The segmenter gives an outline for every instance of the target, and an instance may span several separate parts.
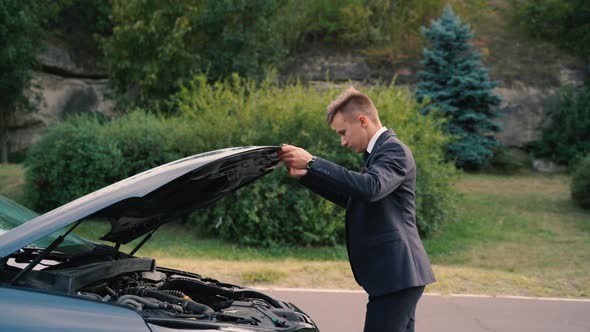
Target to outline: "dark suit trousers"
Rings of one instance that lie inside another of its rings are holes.
[[[369,295],[369,301],[367,304],[367,308],[365,321],[364,332],[414,332],[415,318],[415,312],[416,306],[424,290],[424,286],[419,286],[406,289],[393,293],[375,297]]]

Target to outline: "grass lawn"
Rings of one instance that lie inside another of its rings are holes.
[[[462,221],[446,225],[440,235],[425,242],[428,253],[436,266],[439,282],[431,287],[430,291],[546,296],[590,297],[590,211],[585,211],[575,206],[569,195],[569,178],[565,176],[546,176],[535,174],[514,176],[466,175],[457,185],[458,189],[464,196],[458,210]]]
[[[463,197],[458,205],[459,221],[444,225],[438,235],[424,241],[439,281],[428,287],[427,292],[566,297],[590,297],[590,212],[576,207],[569,197],[569,177],[526,174],[511,176],[467,174],[456,184]],[[192,230],[177,224],[163,226],[136,255],[157,257],[158,265],[188,270],[225,281],[249,285],[287,287],[358,289],[350,271],[344,246],[325,248],[287,248],[263,249],[243,247],[215,239],[202,238]],[[0,166],[0,194],[18,197],[22,181],[17,178],[22,172],[18,166]],[[100,234],[107,226],[103,224],[91,223],[81,226],[80,233],[87,236]],[[132,243],[123,250],[134,247]]]
[[[23,199],[23,195],[22,191],[24,183],[24,170],[21,165],[15,164],[0,164],[0,195],[7,197],[17,202],[21,203]]]

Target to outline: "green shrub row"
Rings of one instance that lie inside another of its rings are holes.
[[[325,121],[325,108],[341,89],[318,90],[295,83],[280,88],[275,79],[267,79],[260,84],[234,76],[230,79],[209,86],[205,77],[197,76],[181,89],[174,99],[180,113],[177,117],[161,118],[138,110],[109,122],[85,118],[74,118],[54,128],[32,148],[27,158],[26,190],[37,209],[47,210],[117,180],[179,157],[231,146],[292,144],[304,147],[313,154],[324,157],[352,169],[357,169],[361,163],[361,156],[339,146],[339,139]],[[320,245],[342,243],[344,210],[310,192],[298,184],[297,180],[287,177],[283,168],[188,217],[184,221],[200,230],[230,240],[251,245]],[[440,224],[452,218],[454,194],[451,184],[457,173],[451,164],[445,163],[442,148],[449,140],[440,130],[441,122],[433,116],[421,116],[410,93],[395,87],[375,86],[363,90],[371,96],[379,110],[384,125],[393,128],[413,151],[418,167],[417,192],[417,219],[422,234],[427,235],[435,231]]]
[[[40,141],[31,147],[25,160],[25,198],[38,211],[47,211],[111,183],[164,163],[181,157],[183,155],[168,142],[169,132],[174,129],[172,123],[159,119],[155,116],[141,112],[135,112],[111,122],[94,117],[72,117],[51,129]]]

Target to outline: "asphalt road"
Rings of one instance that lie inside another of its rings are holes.
[[[461,295],[443,296],[432,294],[425,294],[420,301],[417,310],[417,332],[556,332],[590,332],[590,300],[544,299],[509,297],[488,297]],[[347,291],[275,290],[264,291],[277,297],[294,303],[311,316],[318,325],[321,332],[362,332],[367,296],[361,292]]]

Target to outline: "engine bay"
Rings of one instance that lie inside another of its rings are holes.
[[[95,262],[78,266],[69,261],[47,266],[41,270],[31,271],[18,282],[17,286],[38,289],[120,306],[136,311],[147,323],[170,328],[184,329],[217,328],[221,326],[239,326],[261,331],[316,331],[310,318],[296,307],[291,304],[274,298],[256,290],[224,283],[192,273],[163,268],[156,268],[155,259],[126,257],[121,259]],[[11,268],[0,271],[0,277],[3,283],[19,271]]]

